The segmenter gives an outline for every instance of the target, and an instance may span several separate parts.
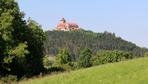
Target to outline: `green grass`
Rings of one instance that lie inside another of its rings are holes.
[[[139,59],[132,60],[128,61],[125,61],[117,63],[103,65],[89,68],[85,69],[78,70],[57,75],[49,76],[41,78],[33,79],[31,79],[27,81],[23,81],[18,84],[148,84],[148,58],[141,58]]]

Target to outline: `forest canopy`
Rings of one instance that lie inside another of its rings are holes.
[[[47,31],[46,34],[47,36],[45,44],[44,42],[45,50],[45,54],[49,55],[53,55],[57,54],[59,48],[65,48],[69,49],[71,53],[77,56],[79,54],[79,50],[86,48],[88,48],[92,50],[94,54],[98,51],[103,50],[118,50],[131,52],[135,57],[139,57],[144,55],[144,54],[147,50],[146,48],[142,48],[131,42],[124,40],[120,37],[118,37],[114,34],[116,33],[111,33],[106,31],[102,33],[95,33],[91,31],[81,30],[79,31],[71,31],[67,32],[61,31]]]

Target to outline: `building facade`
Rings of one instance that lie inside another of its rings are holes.
[[[56,30],[65,31],[78,30],[79,30],[79,26],[75,23],[73,23],[65,22],[67,21],[63,18],[62,18],[56,28]]]

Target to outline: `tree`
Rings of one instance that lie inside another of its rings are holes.
[[[23,21],[24,13],[20,12],[17,2],[16,2],[13,0],[0,0],[0,75],[3,76],[11,74],[15,75],[19,77],[26,75],[32,75],[40,73],[43,69],[43,65],[42,61],[43,57],[43,43],[45,39],[45,35],[40,25],[39,25],[34,21],[29,19],[27,23],[24,19]]]
[[[59,64],[67,64],[71,62],[72,61],[71,56],[68,50],[68,49],[63,48],[65,49],[60,49],[57,55],[56,56],[56,62]]]
[[[27,49],[28,48],[27,43],[22,37],[25,33],[26,29],[26,24],[24,20],[22,19],[24,14],[19,11],[19,8],[17,3],[13,0],[0,0],[0,56],[0,66],[1,70],[0,73],[1,75],[12,74],[20,74],[19,72],[15,73],[15,72],[20,69],[18,67],[22,68],[20,70],[24,70],[24,66],[20,65],[25,61],[26,58],[26,55],[30,53],[29,52]],[[19,66],[17,67],[15,66]],[[21,72],[23,71],[19,71]]]
[[[90,49],[86,48],[82,50],[81,51],[79,56],[78,65],[80,67],[85,67],[83,68],[87,67],[90,67],[91,65],[91,60],[90,60],[92,56],[92,51]]]
[[[71,31],[67,32],[59,31],[47,31],[47,40],[45,42],[45,48],[46,52],[45,52],[48,56],[49,54],[53,55],[56,55],[58,51],[59,48],[66,48],[72,53],[70,54],[74,54],[73,58],[76,59],[78,59],[78,57],[80,49],[86,48],[86,47],[92,50],[94,55],[98,50],[114,50],[129,51],[134,54],[132,55],[136,57],[142,56],[141,57],[143,56],[145,51],[148,51],[148,49],[144,48],[141,48],[130,42],[126,41],[119,37],[118,37],[113,33],[106,32],[102,33],[97,33],[89,31],[81,30],[79,31]]]
[[[30,53],[31,54],[27,55],[28,65],[27,63],[28,67],[29,71],[30,69],[29,73],[32,74],[37,74],[41,72],[41,70],[42,72],[44,68],[43,64],[44,52],[43,54],[44,48],[43,44],[44,46],[45,37],[46,37],[44,32],[41,28],[41,27],[36,21],[32,20],[29,18],[27,22],[27,28],[28,28],[26,36],[25,35],[28,45],[28,49]]]

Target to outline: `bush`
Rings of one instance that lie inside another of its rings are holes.
[[[68,50],[69,49],[60,49],[57,55],[56,56],[56,61],[59,65],[64,64],[70,63],[72,60],[71,56]]]
[[[102,50],[104,51],[100,51],[96,54],[97,55],[92,58],[92,63],[93,65],[97,65],[109,63],[118,62],[123,60],[130,59],[133,57],[131,53],[122,51],[114,50],[109,50],[111,51],[107,50]]]
[[[2,77],[1,80],[2,82],[8,84],[6,83],[11,84],[12,82],[16,82],[18,79],[17,80],[17,76],[13,75],[7,75],[9,76]]]
[[[50,68],[45,72],[64,72],[65,70],[64,71],[63,67],[58,66],[54,66]]]
[[[62,67],[64,70],[65,71],[70,71],[74,69],[72,65],[71,67],[71,64],[63,64]]]
[[[54,62],[52,61],[54,60],[50,60],[49,61],[48,56],[44,56],[43,61],[43,65],[45,69],[47,69],[51,68]]]
[[[81,51],[79,57],[78,63],[78,67],[83,68],[90,67],[91,65],[91,60],[90,60],[92,56],[92,53],[90,49],[86,48],[82,50]]]
[[[144,57],[148,57],[148,52],[145,52]]]

